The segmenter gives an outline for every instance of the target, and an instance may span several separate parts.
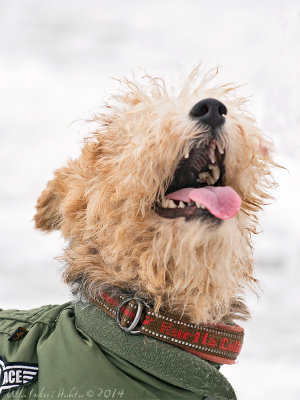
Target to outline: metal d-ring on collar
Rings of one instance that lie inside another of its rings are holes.
[[[134,330],[140,321],[140,320],[144,306],[150,307],[142,299],[134,297],[128,297],[120,302],[117,307],[115,315],[116,315],[116,320],[121,329],[127,333],[133,334],[137,334],[142,333],[138,330]],[[131,301],[132,300],[134,300],[137,304],[137,311],[134,319],[129,327],[122,326],[121,322],[120,313],[122,306]]]

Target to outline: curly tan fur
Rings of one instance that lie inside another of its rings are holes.
[[[245,99],[235,96],[236,88],[231,85],[212,86],[214,72],[202,74],[197,67],[185,81],[182,89],[178,93],[174,90],[168,91],[163,81],[158,78],[145,77],[141,83],[124,80],[122,92],[112,98],[104,113],[96,116],[94,121],[98,123],[98,128],[86,141],[80,157],[57,171],[37,202],[36,227],[48,231],[59,228],[68,243],[65,255],[66,269],[64,275],[65,281],[82,295],[91,299],[97,299],[102,288],[117,288],[140,296],[152,302],[155,308],[183,315],[194,323],[224,321],[247,318],[248,314],[242,299],[244,289],[254,283],[251,241],[251,234],[256,232],[257,213],[270,197],[266,190],[274,184],[270,170],[271,165],[275,165],[270,156],[271,142],[264,137],[245,107]],[[201,139],[202,130],[188,117],[189,111],[194,104],[205,98],[216,98],[224,103],[228,110],[224,127],[226,134],[226,184],[234,189],[242,198],[242,207],[235,217],[218,225],[200,220],[166,219],[155,213],[152,206],[164,193],[173,176],[179,161],[191,146],[196,136]]]

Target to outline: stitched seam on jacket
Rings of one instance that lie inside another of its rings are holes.
[[[57,322],[62,312],[66,310],[66,309],[75,310],[71,307],[73,306],[68,305],[60,311],[59,315],[55,317],[55,319],[48,321],[50,322],[38,321],[29,321],[32,317],[37,315],[40,311],[39,311],[33,315],[32,315],[28,318],[12,317],[0,317],[0,324],[1,322],[2,321],[13,321],[16,323],[26,323],[31,325],[29,329],[31,329],[34,325],[39,324],[41,324],[53,329],[53,327]],[[4,332],[2,333],[6,333],[11,336],[11,333]]]
[[[6,318],[0,318],[0,322],[3,321],[15,321],[16,323],[18,322],[25,323],[29,324],[33,326],[36,323],[40,323],[45,325],[49,325],[49,323],[41,321],[37,321],[33,322],[28,320],[29,319],[14,318],[8,317]],[[53,322],[55,321],[51,321],[49,322]]]

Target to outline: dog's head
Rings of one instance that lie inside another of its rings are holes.
[[[273,163],[270,155],[271,143],[262,135],[253,118],[245,109],[245,98],[235,97],[235,88],[230,85],[212,86],[212,73],[200,76],[196,68],[188,78],[179,93],[167,91],[164,82],[157,78],[146,78],[144,83],[124,81],[124,90],[114,97],[104,113],[94,117],[99,127],[88,139],[79,158],[56,172],[55,179],[50,182],[38,201],[35,219],[37,227],[43,230],[61,229],[69,244],[65,253],[66,267],[65,280],[86,296],[96,298],[103,287],[117,287],[152,301],[156,309],[163,308],[185,314],[194,322],[223,320],[231,315],[242,318],[246,315],[246,310],[238,299],[244,287],[253,282],[250,235],[255,232],[257,213],[269,197],[266,191],[273,183],[270,168]]]

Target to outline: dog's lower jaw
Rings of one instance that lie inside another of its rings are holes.
[[[183,315],[192,323],[208,322],[212,323],[229,320],[236,318],[240,320],[249,317],[246,309],[237,298],[243,293],[243,289],[252,283],[252,263],[247,238],[241,235],[235,218],[224,222],[214,229],[211,224],[193,220],[186,222],[183,218],[173,219],[165,219],[153,213],[144,223],[144,227],[152,226],[152,231],[141,229],[142,235],[138,237],[135,231],[130,232],[130,224],[120,238],[119,234],[120,246],[114,235],[118,227],[100,235],[97,241],[90,240],[90,247],[82,240],[73,240],[65,251],[66,270],[64,276],[66,283],[70,284],[77,295],[96,300],[103,288],[129,295],[135,295],[150,303],[157,310],[166,310],[179,316]]]
[[[199,219],[203,220],[212,224],[216,227],[222,223],[222,220],[215,217],[206,209],[202,209],[197,207],[195,203],[190,203],[184,208],[177,208],[176,211],[173,209],[154,206],[154,209],[157,214],[163,218],[175,219],[176,218],[183,217],[187,221],[195,219]]]

